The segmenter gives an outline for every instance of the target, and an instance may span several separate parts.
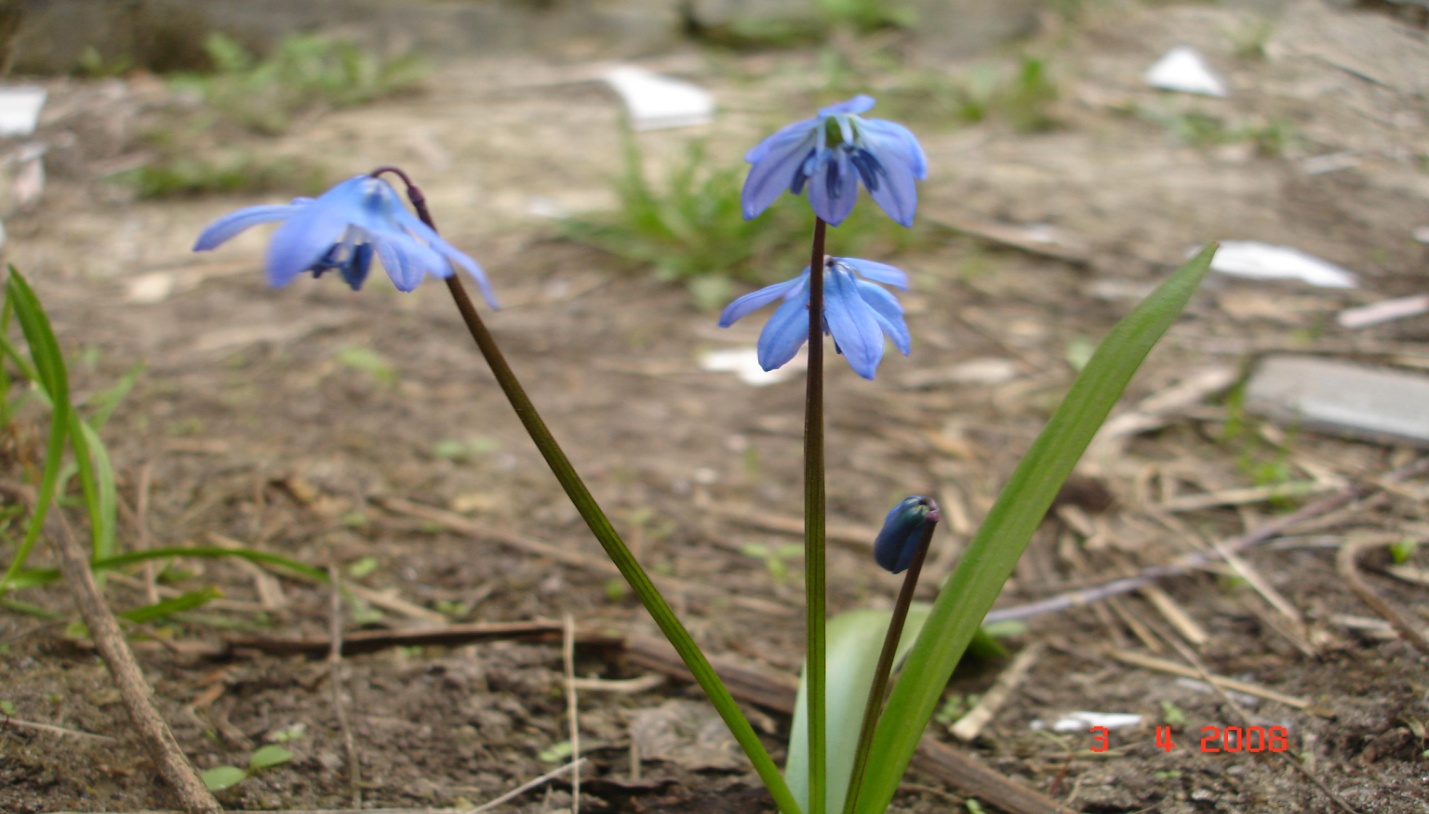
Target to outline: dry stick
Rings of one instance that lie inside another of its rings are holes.
[[[1217,688],[1262,698],[1321,717],[1332,717],[1332,713],[1316,706],[1307,699],[1288,695],[1254,684],[1207,673],[1201,670],[1189,668],[1175,662],[1134,651],[1112,648],[1104,651],[1107,656],[1129,665],[1182,677],[1202,679]]]
[[[0,715],[0,730],[9,727],[14,727],[85,739],[93,740],[103,743],[118,743],[117,739],[107,736],[62,727],[54,725],[24,720],[5,715]]]
[[[950,727],[950,733],[966,744],[974,741],[986,725],[990,722],[1030,671],[1046,648],[1041,642],[1027,646],[998,677],[992,686],[982,696],[977,705]]]
[[[328,569],[331,590],[328,662],[330,666],[330,682],[334,709],[343,738],[349,771],[349,784],[353,808],[362,808],[360,767],[359,758],[343,698],[342,654],[343,644],[341,586],[339,573],[335,565],[330,563]]]
[[[575,682],[574,659],[575,626],[573,618],[570,614],[566,614],[563,619],[562,640],[563,662],[569,722],[569,735],[571,746],[571,764],[575,765],[581,763],[580,752],[578,705],[578,697]],[[572,814],[580,814],[580,771],[574,771],[572,775]]]
[[[532,555],[544,557],[572,566],[596,572],[619,576],[619,570],[608,558],[586,554],[475,522],[460,514],[396,497],[373,497],[372,502],[388,511],[437,523],[452,532],[470,535],[511,547]],[[795,610],[789,606],[754,597],[731,595],[706,584],[651,574],[651,580],[665,593],[686,593],[710,601],[726,601],[752,611],[771,615],[788,616]]]
[[[1425,655],[1429,655],[1429,643],[1415,625],[1392,607],[1364,580],[1358,569],[1356,560],[1359,552],[1381,544],[1371,541],[1347,542],[1341,546],[1336,559],[1337,569],[1353,592],[1366,604],[1392,625],[1403,638]]]
[[[1219,550],[1187,554],[1168,564],[1145,568],[1136,576],[1117,579],[1089,588],[1068,592],[1027,604],[991,610],[985,618],[985,623],[1025,618],[1071,609],[1137,590],[1164,578],[1185,575],[1221,559],[1221,551],[1239,552],[1278,537],[1291,527],[1342,508],[1365,497],[1378,486],[1353,487],[1313,502],[1294,512],[1263,524],[1253,531],[1228,541]],[[1429,458],[1424,458],[1384,476],[1383,480],[1393,483],[1405,480],[1429,469]]]
[[[165,779],[175,790],[185,811],[191,814],[218,814],[222,809],[183,754],[168,726],[151,704],[152,695],[113,615],[103,600],[89,567],[86,552],[74,537],[59,506],[53,506],[45,523],[65,580],[72,586],[76,604],[95,644],[114,680],[136,731]]]
[[[150,503],[153,461],[149,460],[141,466],[138,477],[134,519],[137,533],[137,545],[139,550],[147,550],[150,546],[150,539],[148,527],[148,509]],[[143,564],[143,576],[146,593],[149,602],[156,605],[159,601],[156,579],[157,575],[156,564],[151,560],[146,560]]]
[[[483,814],[529,791],[554,779],[567,772],[575,771],[577,776],[581,767],[586,763],[586,759],[581,759],[556,768],[476,808],[470,810],[465,814]],[[384,814],[380,812],[369,811],[358,812],[291,812],[291,814]],[[449,814],[450,810],[435,811],[431,810],[415,810],[410,814]],[[389,814],[408,814],[408,812],[394,811]],[[273,812],[270,814],[290,814],[287,812]],[[264,814],[262,811],[255,814]]]

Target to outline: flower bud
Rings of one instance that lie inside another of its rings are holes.
[[[879,566],[895,574],[901,573],[911,566],[927,524],[937,522],[940,518],[936,503],[929,498],[921,496],[910,496],[896,505],[888,514],[884,524],[874,543],[874,557]]]

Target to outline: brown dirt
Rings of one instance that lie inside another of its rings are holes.
[[[1030,47],[1048,56],[1062,89],[1053,132],[1020,135],[996,120],[968,128],[911,117],[934,166],[919,211],[927,247],[894,259],[916,279],[905,303],[917,347],[865,383],[834,358],[828,376],[830,524],[866,528],[905,493],[933,491],[951,515],[930,569],[940,577],[1073,377],[1068,349],[1101,336],[1191,246],[1209,239],[1249,238],[1297,246],[1359,271],[1364,285],[1348,292],[1213,277],[1130,387],[1127,406],[1211,365],[1243,366],[1279,347],[1417,368],[1429,363],[1425,317],[1352,333],[1333,323],[1338,308],[1422,291],[1426,249],[1408,236],[1429,221],[1424,33],[1372,12],[1287,3],[1263,61],[1235,56],[1234,33],[1254,21],[1247,10],[1205,6],[1092,4],[1080,24],[1052,28]],[[250,199],[137,202],[99,177],[141,150],[134,133],[171,100],[159,84],[139,78],[107,83],[56,82],[40,136],[55,145],[44,202],[6,221],[9,259],[33,280],[70,355],[77,394],[93,397],[140,360],[147,367],[105,433],[129,508],[147,471],[149,545],[206,545],[221,537],[343,571],[371,556],[378,566],[353,582],[423,608],[425,613],[357,608],[348,624],[397,628],[451,622],[575,618],[584,626],[650,635],[654,625],[607,576],[381,509],[384,496],[451,508],[487,526],[596,556],[598,552],[475,354],[440,285],[402,296],[378,277],[360,295],[327,278],[272,292],[262,282],[258,233],[202,257],[186,251],[202,224]],[[499,342],[592,489],[650,570],[715,589],[671,598],[705,648],[778,671],[797,670],[802,638],[798,576],[779,581],[741,545],[794,543],[747,520],[800,516],[800,383],[754,388],[695,364],[703,349],[753,346],[757,323],[720,332],[682,290],[627,272],[611,257],[554,239],[551,224],[527,213],[537,197],[575,208],[612,205],[607,179],[619,162],[618,108],[583,66],[508,61],[447,66],[422,94],[324,116],[258,148],[321,157],[336,177],[398,162],[423,183],[440,226],[489,270],[506,307],[488,318]],[[1165,591],[1209,636],[1195,651],[1212,671],[1310,700],[1315,711],[1241,698],[1254,726],[1283,726],[1308,770],[1360,812],[1425,812],[1426,660],[1379,625],[1334,569],[1337,545],[1370,534],[1425,538],[1425,483],[1420,479],[1256,550],[1245,558],[1304,618],[1293,623],[1227,570],[1167,581]],[[1142,596],[1032,620],[1013,645],[1052,645],[971,749],[995,768],[1084,812],[1330,812],[1334,805],[1284,758],[1200,751],[1201,727],[1240,725],[1237,711],[1203,686],[1109,660],[1102,645],[1147,649],[1127,622],[1141,621],[1162,658],[1177,660],[1170,623]],[[1083,471],[1092,494],[1045,522],[1000,603],[1022,604],[1236,535],[1305,501],[1177,508],[1176,498],[1254,485],[1261,464],[1322,484],[1370,479],[1413,458],[1411,449],[1330,438],[1257,423],[1215,394]],[[219,795],[229,809],[338,808],[350,802],[343,747],[322,662],[246,654],[219,663],[160,646],[233,635],[323,636],[328,626],[327,591],[286,578],[266,601],[253,571],[230,561],[182,561],[166,574],[180,590],[219,585],[228,604],[133,632],[161,709],[196,766],[241,765],[254,747],[298,726],[293,760]],[[542,754],[568,737],[559,647],[513,643],[387,651],[346,660],[347,691],[368,807],[471,807],[554,767]],[[134,740],[102,663],[64,628],[73,611],[60,587],[17,595],[64,618],[0,614],[0,694],[19,718],[117,738],[111,745],[0,724],[0,811],[165,809],[173,802]],[[770,808],[752,773],[722,760],[649,755],[631,777],[632,721],[670,700],[698,697],[686,685],[630,694],[582,693],[583,806],[602,811],[758,811]],[[710,86],[722,104],[718,123],[702,131],[641,135],[653,168],[700,137],[723,162],[820,95],[818,55],[798,51],[740,56],[692,51],[656,64]],[[1236,125],[1291,121],[1300,138],[1284,155],[1263,155],[1247,142],[1189,147],[1139,111],[1208,110]],[[1176,41],[1197,45],[1229,76],[1235,95],[1222,102],[1157,95],[1138,83],[1143,67]],[[1085,263],[1062,263],[936,227],[969,219],[1054,223],[1088,245]],[[891,603],[896,581],[871,567],[866,547],[838,544],[830,552],[831,610]],[[1033,728],[1073,710],[1143,713],[1145,725],[1111,733],[1112,752],[1092,754],[1090,735]],[[1422,627],[1429,607],[1423,588],[1388,577],[1382,552],[1365,561],[1371,585]],[[31,478],[43,414],[23,411],[8,479]],[[948,811],[951,790],[913,774],[894,811]],[[568,809],[571,784],[562,779],[520,798],[510,811]],[[139,571],[110,580],[107,597],[118,610],[146,604]],[[594,652],[578,660],[578,675],[628,679],[641,670]],[[1000,671],[997,663],[958,674],[949,692],[982,693]],[[1359,166],[1310,175],[1303,159],[1347,150]],[[377,376],[340,361],[354,347],[378,353],[392,373]],[[167,275],[171,293],[151,303],[132,296],[140,275]],[[1009,377],[990,383],[968,377],[968,361],[1005,360]],[[1154,743],[1169,704],[1185,714],[1169,753]],[[788,721],[756,715],[776,754]],[[459,459],[435,454],[443,440],[472,443]],[[140,545],[132,513],[120,528],[124,548]],[[875,94],[899,76],[870,70]]]

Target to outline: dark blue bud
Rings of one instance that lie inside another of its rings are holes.
[[[929,498],[921,496],[910,496],[896,505],[888,514],[884,524],[874,543],[874,556],[878,565],[895,574],[901,573],[909,568],[913,561],[926,525],[937,522],[940,518],[936,504]]]

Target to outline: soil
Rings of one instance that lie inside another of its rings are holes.
[[[1294,246],[1356,271],[1357,289],[1212,277],[1133,382],[1119,413],[1211,369],[1246,372],[1266,353],[1285,350],[1407,369],[1429,367],[1429,317],[1350,331],[1333,320],[1341,308],[1422,292],[1429,249],[1410,234],[1429,223],[1429,45],[1421,28],[1384,10],[1299,0],[1267,19],[1253,6],[1093,3],[1072,23],[1053,16],[1026,49],[1046,58],[1059,89],[1049,131],[1020,133],[999,116],[971,126],[911,103],[893,112],[919,134],[933,168],[920,193],[918,248],[887,259],[910,272],[911,358],[888,357],[870,384],[831,356],[827,375],[830,612],[891,604],[898,580],[872,567],[866,533],[902,495],[933,493],[947,514],[925,583],[942,577],[1076,373],[1073,361],[1197,244],[1221,238]],[[196,233],[220,213],[282,197],[140,201],[105,177],[144,158],[143,127],[180,103],[160,81],[139,75],[105,81],[43,80],[51,95],[37,138],[51,146],[44,198],[6,219],[8,259],[35,284],[69,357],[75,393],[93,402],[138,362],[144,369],[103,432],[121,485],[121,548],[237,544],[336,569],[367,598],[348,603],[345,626],[373,630],[573,617],[585,629],[658,636],[641,607],[605,570],[531,552],[530,540],[599,560],[600,551],[524,434],[436,281],[401,295],[377,273],[360,294],[327,277],[271,291],[261,275],[263,229],[203,256],[188,252]],[[618,102],[583,65],[512,59],[447,64],[417,93],[315,117],[279,137],[244,136],[255,150],[319,157],[336,178],[399,163],[422,185],[444,234],[485,266],[504,305],[487,322],[577,468],[649,570],[682,581],[670,600],[708,652],[777,674],[800,667],[802,586],[797,556],[783,573],[748,546],[777,550],[799,540],[772,527],[801,517],[801,379],[758,388],[697,363],[706,350],[754,347],[761,319],[720,331],[683,290],[596,249],[562,240],[544,211],[610,208],[621,155]],[[1009,647],[1045,649],[968,750],[1002,773],[1085,813],[1336,811],[1324,788],[1358,812],[1429,811],[1426,659],[1351,591],[1334,560],[1346,541],[1425,540],[1429,482],[1395,484],[1246,553],[1241,564],[1163,581],[1163,590],[1027,619]],[[1041,528],[998,604],[1008,608],[1129,573],[1235,537],[1347,484],[1373,484],[1420,453],[1408,445],[1332,437],[1255,419],[1224,389],[1202,393],[1082,465],[1076,484]],[[326,662],[240,651],[215,659],[192,647],[238,636],[325,637],[331,616],[328,589],[231,560],[183,559],[164,568],[160,588],[223,592],[203,610],[129,629],[158,706],[195,766],[244,765],[255,747],[279,740],[295,757],[218,795],[229,809],[335,809],[353,805],[346,754]],[[394,649],[344,658],[342,674],[366,808],[471,808],[558,766],[569,735],[560,642],[509,642]],[[165,810],[175,804],[131,730],[102,661],[67,623],[77,618],[63,587],[13,593],[58,619],[0,610],[0,693],[16,722],[0,721],[0,811]],[[773,810],[752,772],[716,737],[691,686],[672,680],[634,692],[580,691],[581,806],[609,812]],[[773,128],[828,100],[821,53],[704,51],[694,47],[647,64],[710,88],[721,107],[711,126],[638,135],[650,169],[658,174],[695,139],[726,165]],[[1224,101],[1147,90],[1140,72],[1178,42],[1199,48],[1231,85]],[[1112,660],[1107,645],[1180,662],[1190,649],[1209,671],[1309,702],[1299,708]],[[1429,604],[1423,585],[1391,575],[1383,546],[1361,560],[1369,586],[1422,629]],[[1246,131],[1285,126],[1294,139],[1189,144],[1164,122],[1206,112]],[[33,402],[19,413],[4,460],[8,482],[34,479],[46,423]],[[1204,727],[1284,727],[1290,753],[1207,752]],[[959,811],[963,791],[914,771],[893,811]],[[1052,732],[1051,723],[1076,710],[1142,714],[1098,752],[1091,731]],[[628,680],[650,672],[605,651],[581,649],[573,670],[581,677]],[[516,798],[504,811],[569,810],[573,784],[564,776]],[[143,570],[109,578],[105,596],[120,611],[149,603]],[[984,694],[1007,665],[994,659],[959,671],[948,695]],[[896,94],[905,74],[854,48],[872,94]],[[871,45],[922,70],[962,76],[975,65],[933,62],[886,37]],[[488,533],[468,533],[401,509],[404,500],[457,513]],[[788,718],[750,707],[770,749],[781,759]],[[1311,496],[1271,499],[1242,491],[1278,480],[1310,483]],[[653,715],[674,717],[676,735],[633,745]],[[1271,19],[1263,55],[1247,55],[1242,32]],[[1050,223],[1069,240],[1049,247],[1015,230]],[[1013,230],[1015,247],[977,224]],[[1425,546],[1407,564],[1429,565]]]

